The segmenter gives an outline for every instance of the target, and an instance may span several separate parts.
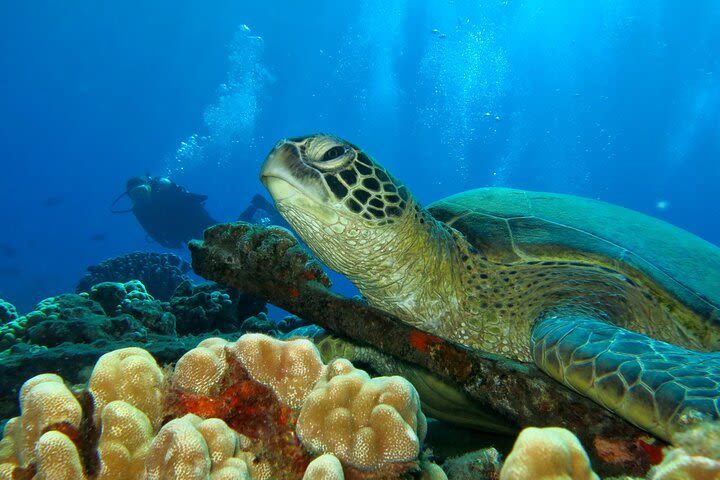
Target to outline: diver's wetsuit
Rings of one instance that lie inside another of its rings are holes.
[[[256,193],[251,200],[250,205],[242,212],[238,218],[238,220],[251,223],[255,223],[265,225],[278,225],[288,229],[292,230],[290,226],[285,220],[277,211],[273,205],[262,196]]]
[[[183,247],[189,240],[201,238],[204,230],[218,222],[210,216],[204,206],[207,196],[188,192],[173,182],[150,177],[147,183],[150,187],[149,198],[144,201],[134,203],[132,211],[141,225],[150,237],[164,247],[177,249]]]

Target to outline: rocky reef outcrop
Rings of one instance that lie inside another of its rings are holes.
[[[98,264],[87,267],[88,272],[78,283],[76,287],[76,293],[88,292],[94,285],[104,282],[118,282],[123,283],[133,280],[139,280],[154,298],[163,301],[168,301],[180,284],[187,279],[186,275],[191,269],[190,265],[178,256],[170,253],[140,252],[135,252],[128,254],[107,259]]]

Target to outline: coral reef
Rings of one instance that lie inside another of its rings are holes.
[[[394,462],[401,471],[407,468],[404,463],[415,461],[426,432],[426,420],[419,407],[419,397],[410,383],[401,377],[384,377],[371,379],[366,372],[354,368],[348,360],[336,359],[329,364],[320,380],[306,397],[297,424],[297,436],[312,453],[332,452],[345,464],[361,470],[368,470],[383,462]]]
[[[498,480],[501,468],[500,454],[494,447],[467,453],[463,455],[447,459],[443,464],[443,469],[447,474],[448,478],[455,480],[490,479]]]
[[[303,477],[303,480],[344,480],[344,475],[341,463],[333,454],[324,454],[311,461],[306,470]]]
[[[37,305],[33,311],[2,326],[2,339],[0,343],[0,350],[7,348],[19,342],[52,347],[65,343],[90,343],[100,340],[136,340],[145,339],[148,333],[175,334],[175,319],[172,313],[165,311],[161,302],[154,300],[145,290],[144,285],[136,280],[124,284],[105,282],[91,288],[90,293],[76,294],[63,294],[43,300]]]
[[[138,321],[129,316],[108,317],[98,303],[84,296],[73,294],[62,294],[41,301],[33,311],[3,326],[3,336],[0,342],[0,349],[5,349],[20,342],[53,347],[65,342],[74,343],[89,343],[99,339],[128,338],[138,339],[145,337],[146,329]]]
[[[234,338],[246,327],[255,332],[257,325],[267,325],[266,332],[279,333],[274,324],[264,315],[265,303],[211,283],[205,284],[196,290],[191,284],[179,289],[169,303],[153,299],[140,281],[133,280],[128,282],[103,282],[90,288],[88,292],[80,294],[64,294],[44,300],[31,312],[0,325],[0,418],[16,415],[17,403],[13,398],[24,379],[42,372],[49,371],[61,374],[74,383],[87,382],[90,368],[101,355],[114,349],[131,346],[148,348],[156,357],[166,363],[173,362],[204,338],[229,330]],[[197,312],[211,312],[205,315],[213,319],[207,330],[191,327],[190,331],[197,331],[197,336],[176,330],[176,313],[188,323]],[[245,318],[241,315],[257,313],[258,317]],[[221,313],[214,316],[212,312],[219,312],[218,305],[222,305]],[[186,298],[183,294],[189,292],[191,296]]]
[[[720,461],[702,456],[694,455],[690,454],[682,448],[668,450],[662,463],[651,469],[648,475],[648,480],[716,480],[720,479]]]
[[[132,347],[104,354],[93,370],[87,389],[72,393],[58,375],[41,375],[26,381],[20,392],[21,416],[9,420],[0,443],[0,478],[137,479],[218,479],[351,480],[397,478],[426,469],[423,478],[445,480],[442,470],[419,458],[425,420],[414,388],[401,378],[372,378],[343,359],[324,365],[316,348],[307,340],[280,341],[260,334],[249,334],[232,343],[218,338],[208,339],[182,357],[174,371],[163,371],[146,351]],[[345,425],[334,440],[332,432],[323,427],[330,418]],[[344,393],[337,399],[331,392],[338,389]]]
[[[252,331],[241,327],[243,321],[249,317],[267,312],[266,302],[250,295],[244,294],[235,289],[225,288],[214,283],[207,283],[195,285],[188,281],[184,281],[178,287],[169,302],[169,310],[176,316],[176,327],[179,335],[194,334],[215,330],[222,332],[245,331]]]
[[[250,473],[251,469],[245,459],[244,452],[238,448],[238,434],[229,428],[221,419],[204,419],[192,414],[188,414],[183,417],[171,420],[162,427],[150,445],[145,463],[144,478],[148,480],[178,479],[199,480],[224,478],[233,479],[251,479]]]
[[[0,298],[0,325],[4,324],[16,319],[18,318],[17,312],[15,306],[8,302]]]
[[[168,253],[140,252],[135,252],[128,254],[108,259],[97,265],[87,267],[88,273],[77,284],[76,293],[88,292],[93,286],[103,282],[127,282],[133,280],[140,280],[151,295],[155,298],[162,301],[168,301],[178,286],[186,279],[185,274],[190,271],[190,265],[176,255]]]
[[[648,473],[648,480],[715,480],[720,479],[720,422],[705,422],[693,425],[684,431],[677,433],[673,438],[673,444],[675,448],[666,449],[663,461]]]
[[[8,302],[0,298],[0,351],[1,351],[17,343],[16,336],[25,328],[22,324],[18,322],[18,315],[15,306]]]
[[[154,298],[147,293],[145,286],[138,280],[131,280],[125,283],[119,282],[103,282],[92,286],[88,293],[90,299],[100,304],[106,315],[111,316],[120,313],[121,306],[134,300],[145,301],[150,301]]]
[[[587,453],[573,433],[561,428],[550,427],[541,429],[528,428],[521,432],[499,475],[499,480],[551,480],[595,480],[600,478],[592,471]],[[657,460],[660,463],[650,470],[645,478],[649,480],[720,480],[720,444],[718,440],[720,433],[720,422],[701,422],[690,427],[685,431],[674,436],[672,447],[667,447]],[[624,475],[620,477],[611,477],[616,480],[641,480],[637,477]],[[450,479],[456,478],[454,468],[446,463]],[[458,476],[458,479],[473,478]]]
[[[528,479],[543,480],[599,480],[598,476],[592,471],[589,459],[578,438],[571,432],[565,429],[553,427],[543,428],[535,428],[531,427],[523,430],[518,437],[512,451],[506,460],[500,473],[500,480],[524,480]]]

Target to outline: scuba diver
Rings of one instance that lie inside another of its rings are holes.
[[[292,231],[292,229],[285,219],[279,214],[274,206],[269,201],[259,194],[255,194],[251,200],[250,205],[242,212],[238,218],[239,221],[260,224],[265,226],[272,225],[278,225]]]
[[[127,195],[133,203],[132,209],[122,210],[110,210],[114,213],[132,212],[149,237],[164,247],[174,249],[182,248],[190,240],[196,238],[202,238],[202,234],[205,229],[218,223],[207,211],[204,204],[208,196],[189,192],[167,178],[147,175],[143,177],[133,177],[127,181],[125,192],[116,198],[111,207],[115,205],[123,196]]]

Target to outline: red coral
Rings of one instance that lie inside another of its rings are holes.
[[[664,456],[662,447],[654,443],[650,443],[641,438],[637,440],[637,443],[647,455],[649,462],[653,465],[657,465],[661,463]]]
[[[288,406],[280,402],[275,393],[268,387],[252,379],[244,368],[233,357],[229,357],[230,367],[223,382],[224,387],[218,394],[210,396],[189,394],[176,390],[168,407],[171,416],[178,417],[190,413],[206,418],[219,418],[226,422],[229,427],[255,441],[262,446],[257,453],[258,457],[273,464],[275,472],[283,472],[283,478],[301,478],[310,460],[295,434],[295,428],[297,413]]]
[[[439,344],[440,344],[444,341],[438,337],[423,332],[417,331],[412,331],[409,335],[409,341],[412,346],[416,349],[423,352],[427,353],[429,351],[430,347]]]

